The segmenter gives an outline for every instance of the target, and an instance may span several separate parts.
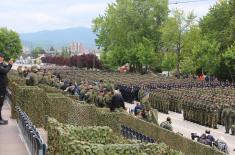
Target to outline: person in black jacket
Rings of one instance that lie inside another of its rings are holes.
[[[5,64],[4,61],[4,57],[3,53],[0,53],[0,125],[4,125],[8,124],[8,121],[7,120],[3,120],[1,111],[2,111],[3,104],[6,92],[6,88],[8,83],[7,74],[10,70],[12,66],[13,62],[11,59],[8,63],[9,64]]]
[[[116,110],[114,109],[121,108],[126,109],[125,106],[124,100],[120,92],[118,91],[120,90],[114,90],[114,95],[113,95],[111,100],[110,111],[113,112]]]

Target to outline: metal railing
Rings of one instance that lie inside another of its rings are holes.
[[[32,155],[46,155],[46,149],[47,147],[45,143],[43,143],[43,141],[35,127],[30,119],[27,114],[20,109],[17,105],[16,110],[18,114],[18,124],[21,131],[23,135],[25,141],[31,154]]]
[[[155,143],[157,142],[152,138],[141,133],[135,130],[124,125],[121,125],[121,132],[124,137],[128,139],[132,139],[139,140],[142,142]]]

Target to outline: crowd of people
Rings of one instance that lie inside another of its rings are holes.
[[[29,69],[19,67],[18,70],[20,76],[26,78],[26,84],[32,86],[40,84],[46,84],[59,89],[71,95],[77,96],[80,101],[84,101],[88,104],[93,104],[100,108],[104,107],[109,108],[111,112],[118,111],[126,111],[130,113],[139,118],[143,119],[147,121],[151,121],[151,117],[152,113],[151,114],[150,106],[146,106],[148,101],[148,96],[147,94],[141,98],[135,98],[135,100],[127,100],[129,94],[125,94],[120,86],[110,82],[111,81],[97,80],[91,80],[89,81],[85,79],[76,81],[68,79],[63,79],[60,73],[61,72],[49,71],[45,69],[41,70],[38,70],[37,67],[32,67]],[[128,109],[124,106],[126,101],[130,101],[130,103],[137,103],[136,108],[132,109]],[[137,94],[138,96],[138,91]]]
[[[183,119],[189,121],[212,128],[216,129],[218,124],[225,125],[225,132],[235,135],[235,84],[227,81],[221,82],[217,80],[211,81],[206,81],[183,79],[165,79],[146,75],[140,76],[136,74],[124,74],[120,75],[116,73],[105,72],[101,71],[82,70],[76,70],[69,68],[63,69],[49,69],[51,70],[44,69],[40,71],[33,69],[31,71],[23,72],[21,75],[29,79],[34,76],[38,76],[43,77],[39,80],[32,80],[28,83],[43,83],[57,88],[72,95],[78,96],[79,100],[84,101],[89,104],[95,104],[98,108],[106,107],[110,109],[110,111],[127,111],[137,117],[151,122],[152,112],[152,108],[156,109],[160,112],[168,114],[169,111],[173,111],[179,113],[183,113]],[[161,123],[160,127],[173,131],[172,122],[169,116],[167,120]],[[201,143],[205,142],[210,145],[216,141],[211,143],[212,139],[208,140],[209,134],[206,133],[198,138]],[[133,109],[127,109],[125,106],[125,102],[131,103],[135,105]]]

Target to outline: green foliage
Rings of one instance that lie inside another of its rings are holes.
[[[102,64],[103,68],[106,69],[110,69],[114,71],[115,70],[117,70],[118,66],[115,61],[111,61],[113,60],[112,52],[111,51],[109,52],[102,51],[100,57]]]
[[[181,57],[181,51],[185,43],[185,36],[186,32],[190,30],[190,28],[194,26],[195,16],[192,12],[190,13],[186,16],[183,11],[177,9],[172,12],[173,16],[168,17],[168,19],[165,23],[161,30],[163,35],[162,36],[162,41],[165,49],[167,49],[167,51],[176,52],[177,56],[176,55],[176,60],[177,74],[179,74],[180,59]],[[166,65],[166,64],[163,60],[163,67],[165,67],[168,69],[173,69],[170,67],[173,67],[172,64]]]
[[[66,49],[68,48],[63,48],[61,54],[61,56],[65,57],[69,57],[71,52]]]
[[[227,68],[229,72],[229,76],[235,76],[235,62],[234,64],[235,60],[235,41],[234,44],[229,48],[228,48],[222,56],[222,61],[224,61],[224,63]]]
[[[192,52],[193,50],[193,61],[195,62],[194,66],[195,66],[198,68],[202,68],[202,70],[211,75],[214,74],[219,65],[220,61],[219,49],[219,45],[216,41],[207,39],[205,36],[198,44],[194,46]]]
[[[217,4],[212,7],[209,12],[200,22],[200,26],[203,35],[207,36],[209,40],[214,40],[219,43],[219,47],[220,63],[215,72],[216,76],[223,80],[227,79],[232,80],[234,80],[234,72],[235,72],[228,63],[231,60],[223,54],[231,47],[235,40],[235,1],[233,0],[224,0],[222,1],[218,1]]]
[[[172,52],[166,52],[164,55],[162,63],[162,68],[165,70],[170,71],[175,68],[176,64],[176,56],[177,58],[176,53]]]
[[[119,0],[114,3],[110,4],[104,16],[100,16],[93,21],[94,24],[93,29],[97,36],[96,44],[103,49],[104,52],[108,52],[103,56],[104,64],[110,64],[105,66],[119,66],[128,63],[136,68],[142,65],[149,65],[153,61],[152,59],[154,54],[159,48],[160,37],[160,33],[159,29],[163,22],[166,18],[168,9],[167,8],[167,1],[153,0],[149,1],[145,0]],[[149,43],[146,42],[151,42],[152,46],[147,46]],[[105,58],[105,55],[108,59],[108,62]]]
[[[197,25],[195,25],[191,27],[189,31],[187,31],[184,35],[184,39],[183,37],[184,41],[183,40],[184,44],[184,45],[181,51],[181,58],[184,59],[184,57],[192,57],[193,53],[192,48],[199,44],[199,43],[202,39],[203,35],[202,35],[200,27]]]
[[[3,52],[6,60],[11,58],[16,59],[22,52],[22,45],[18,34],[15,32],[6,28],[0,28],[0,52]]]
[[[182,73],[186,73],[187,74],[188,73],[192,73],[193,75],[196,71],[195,63],[192,59],[191,57],[184,57],[182,61],[180,63],[180,69]]]
[[[39,55],[45,53],[45,50],[44,49],[40,47],[37,47],[33,49],[32,52],[32,56],[35,58],[39,57]]]
[[[200,28],[202,29],[202,33],[207,36],[210,38],[208,39],[215,39],[219,44],[220,42],[220,47],[221,51],[223,51],[232,44],[234,40],[232,39],[235,39],[230,36],[234,36],[234,33],[231,33],[233,28],[234,31],[233,23],[234,24],[233,18],[234,16],[235,5],[234,4],[232,5],[233,0],[225,0],[221,1],[218,1],[217,4],[212,7],[207,15],[203,17],[201,21],[200,22]]]
[[[143,42],[138,44],[137,43],[136,50],[137,54],[137,58],[141,64],[145,65],[149,65],[152,64],[153,61],[155,56],[154,49],[152,44],[148,39],[144,38],[143,37]]]

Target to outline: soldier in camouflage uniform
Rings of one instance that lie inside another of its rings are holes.
[[[231,135],[235,135],[235,124],[233,124],[231,128],[232,133],[231,134]]]
[[[217,129],[218,117],[218,107],[215,103],[213,106],[212,104],[213,115],[212,119],[212,123],[211,127],[215,129]]]
[[[85,94],[86,94],[88,90],[88,86],[85,84],[81,84],[80,87],[81,91],[80,92],[80,96],[79,97],[81,101],[84,101],[85,99]]]
[[[101,90],[99,93],[99,94],[96,99],[96,106],[101,107],[105,107],[104,96],[104,91]]]
[[[198,105],[198,110],[199,108],[198,113],[198,123],[201,125],[203,125],[203,105],[201,101],[197,101],[199,102]]]
[[[94,91],[92,85],[89,85],[88,88],[89,89],[87,93],[85,95],[85,101],[89,104],[93,104],[94,102]]]
[[[227,108],[225,108],[224,110],[223,108],[222,116],[225,127],[225,133],[229,133],[229,131],[231,127],[231,121],[229,117],[231,112],[231,109]]]
[[[166,121],[161,123],[160,126],[161,127],[166,129],[170,131],[173,131],[172,124],[171,126],[172,121],[171,123],[171,118],[169,117],[168,116]]]
[[[20,65],[17,69],[18,73],[20,77],[24,77],[23,72],[23,67],[21,66]]]
[[[146,110],[151,110],[151,106],[149,100],[149,94],[147,92],[143,95],[145,95],[141,100],[141,102],[144,106]]]
[[[113,94],[113,92],[112,91],[109,91],[105,94],[104,98],[105,106],[109,108],[110,106]]]
[[[37,68],[31,68],[31,70],[26,77],[26,85],[29,86],[33,86],[38,85],[39,81],[38,79],[38,75],[36,73],[38,72]]]

